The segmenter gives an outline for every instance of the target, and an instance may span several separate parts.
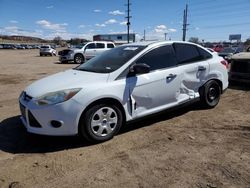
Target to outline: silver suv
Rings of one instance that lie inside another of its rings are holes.
[[[99,41],[97,42],[89,42],[85,43],[81,46],[79,46],[75,48],[63,50],[58,53],[59,55],[59,61],[62,63],[66,63],[70,61],[74,61],[76,63],[83,63],[87,60],[92,58],[100,54],[105,51],[109,50],[115,47],[114,43],[112,42],[103,41]]]
[[[53,56],[52,55],[56,56],[56,50],[52,47],[49,45],[44,45],[40,47],[40,56],[47,55]]]

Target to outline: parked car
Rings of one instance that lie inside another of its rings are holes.
[[[216,54],[217,56],[218,54],[219,53],[215,51],[211,48],[205,48],[212,53]]]
[[[40,47],[40,56],[47,55],[51,55],[49,56],[55,55],[56,57],[56,50],[49,45],[44,45]]]
[[[242,52],[243,52],[243,48],[237,47],[233,47],[235,48],[227,47],[229,48],[224,48],[223,50],[218,53],[218,55],[222,57],[227,60],[231,59],[232,56],[237,53]]]
[[[185,42],[179,42],[165,41],[163,42],[152,42],[134,43],[120,46],[113,49],[91,59],[85,63],[73,69],[55,74],[37,81],[32,84],[25,89],[20,96],[21,119],[29,132],[46,135],[74,135],[79,134],[93,142],[98,142],[105,141],[112,138],[119,130],[124,123],[133,120],[173,107],[196,100],[200,100],[203,105],[209,108],[215,107],[219,103],[220,97],[223,92],[228,86],[228,78],[227,63],[223,58],[213,54],[204,48],[196,44]]]
[[[231,64],[229,72],[229,81],[232,82],[236,81],[241,82],[245,82],[250,83],[250,52],[241,52],[243,53],[239,53],[232,56],[231,60]]]
[[[21,45],[17,44],[16,47],[16,49],[25,49],[25,47]]]
[[[72,49],[67,49],[59,52],[59,60],[61,63],[65,63],[70,61],[74,61],[76,63],[83,63],[87,60],[92,58],[102,53],[115,47],[114,43],[112,42],[103,41],[100,41],[96,42],[88,42],[82,45]]]
[[[214,51],[219,52],[223,50],[223,45],[219,44],[218,44],[214,46],[213,49]]]

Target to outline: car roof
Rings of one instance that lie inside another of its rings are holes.
[[[189,44],[198,45],[190,42],[180,41],[144,41],[142,42],[138,42],[126,44],[123,45],[130,46],[136,46],[134,45],[139,46],[152,46],[150,47],[155,46],[167,44],[180,43],[186,44]]]
[[[238,53],[232,56],[232,59],[250,59],[250,52],[240,52],[242,53]]]

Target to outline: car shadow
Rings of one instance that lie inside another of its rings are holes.
[[[155,114],[132,121],[123,126],[120,131],[119,134],[123,134],[134,130],[139,129],[143,127],[146,127],[151,125],[162,121],[166,121],[176,117],[181,116],[187,113],[187,112],[200,110],[205,110],[208,108],[204,108],[198,101],[196,102],[194,102],[181,105],[177,107],[171,108]]]
[[[64,63],[62,63],[58,61],[56,62],[54,62],[54,64],[58,64],[62,65],[73,64],[80,65],[74,62],[75,61]]]
[[[89,146],[90,144],[85,141],[81,138],[77,136],[57,137],[37,135],[28,133],[22,123],[19,116],[14,116],[3,120],[0,124],[0,150],[10,153],[41,153],[54,152],[67,149]]]
[[[31,134],[27,132],[20,119],[20,116],[15,116],[3,120],[0,124],[0,150],[6,152],[15,154],[26,153],[47,153],[76,148],[83,147],[87,147],[93,145],[82,138],[78,136],[46,136]],[[128,123],[124,126],[122,128],[118,134],[118,136],[125,133],[148,126],[161,121],[165,121],[184,114],[190,111],[199,110],[204,110],[198,103],[194,103],[193,105],[180,107],[168,110],[162,112],[139,120]]]
[[[229,88],[235,90],[237,90],[250,91],[250,83],[235,82],[230,82],[229,84]]]

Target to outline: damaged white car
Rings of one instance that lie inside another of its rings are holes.
[[[46,135],[74,135],[79,134],[93,142],[99,142],[111,139],[119,130],[122,125],[129,121],[155,113],[197,99],[201,100],[202,104],[210,108],[215,106],[219,103],[220,96],[228,86],[227,62],[216,54],[211,53],[203,47],[192,43],[167,41],[165,42],[152,42],[134,43],[117,47],[100,55],[73,69],[58,73],[35,82],[26,88],[20,96],[19,102],[22,116],[21,117],[22,121],[29,132]]]

